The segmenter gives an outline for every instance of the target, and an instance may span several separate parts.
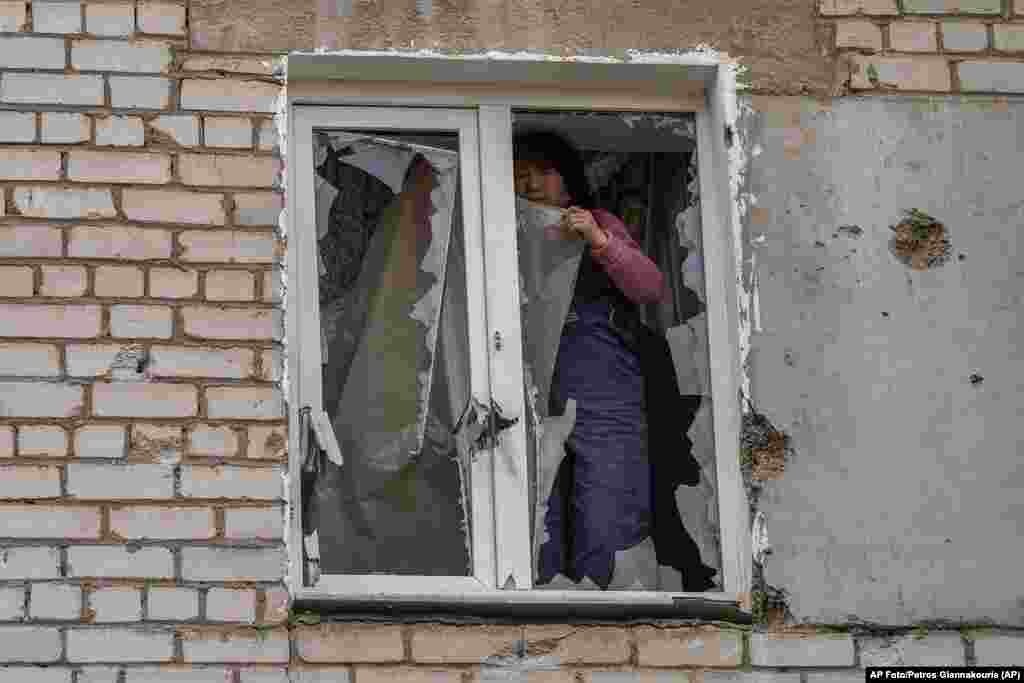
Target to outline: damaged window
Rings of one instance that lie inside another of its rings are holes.
[[[300,425],[303,585],[338,593],[432,593],[513,590],[704,592],[724,590],[712,413],[694,115],[632,114],[501,109],[423,109],[336,107],[297,116],[296,272],[289,278],[302,308],[295,362]]]
[[[524,361],[526,378],[534,582],[537,588],[687,591],[721,590],[715,480],[699,218],[696,205],[695,123],[692,116],[652,116],[562,112],[518,112],[513,121]]]
[[[315,189],[323,405],[342,455],[340,463],[326,458],[313,485],[309,525],[318,530],[320,572],[334,574],[466,575],[470,571],[469,518],[466,503],[469,472],[452,433],[469,396],[466,288],[461,217],[458,208],[458,140],[455,134],[317,130],[314,143]]]

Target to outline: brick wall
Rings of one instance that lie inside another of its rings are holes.
[[[274,229],[282,203],[272,115],[282,83],[272,76],[271,54],[190,52],[187,7],[165,2],[3,2],[0,6],[0,436],[0,681],[24,683],[239,683],[516,680],[599,683],[634,681],[861,681],[857,667],[874,662],[1021,663],[1017,634],[934,634],[923,638],[746,632],[713,627],[520,625],[454,626],[429,623],[289,625],[282,535],[285,416],[281,389],[280,243]],[[963,84],[970,68],[952,58],[952,46],[975,51],[974,63],[995,63],[998,50],[1013,50],[1016,29],[1005,12],[954,17],[898,14],[883,1],[830,1],[822,14],[835,18],[843,50],[877,53],[912,65],[943,62],[951,83]],[[906,72],[879,62],[879,76]],[[931,25],[932,37],[914,32]]]
[[[1024,0],[818,0],[820,14],[835,26],[835,48],[848,58],[850,67],[850,88],[855,91],[942,93],[1024,93]]]

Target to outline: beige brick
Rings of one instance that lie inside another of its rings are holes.
[[[63,38],[58,38],[31,36],[0,36],[0,63],[6,68],[28,68],[58,70],[63,70],[66,62]]]
[[[122,338],[171,338],[173,330],[172,308],[163,306],[114,305],[110,309],[110,328],[112,336]]]
[[[1004,61],[963,60],[957,66],[961,92],[987,92],[1010,93],[1024,93],[1024,63]]]
[[[6,546],[0,553],[0,579],[4,580],[21,579],[51,579],[59,577],[60,549],[56,547],[35,546],[27,547],[16,547]]]
[[[53,583],[40,583],[32,586],[31,593],[31,618],[36,619],[77,619],[81,613],[82,592],[78,585]]]
[[[272,426],[258,426],[250,427],[248,431],[248,437],[247,456],[251,458],[262,459],[285,460],[287,455],[287,428],[283,425],[276,425]]]
[[[152,620],[165,620],[184,621],[196,618],[198,614],[198,591],[190,588],[174,587],[159,587],[155,586],[148,589],[148,618]]]
[[[476,625],[468,626],[451,626],[431,624],[416,624],[413,629],[411,644],[413,660],[417,662],[436,663],[480,663],[489,657],[500,655],[508,656],[514,654],[521,637],[521,628],[513,626]]]
[[[275,159],[266,156],[228,155],[209,154],[203,155],[185,153],[179,157],[179,174],[183,183],[187,185],[208,186],[234,186],[269,187],[273,185],[278,165]]]
[[[916,634],[897,637],[868,637],[858,638],[860,666],[963,666],[966,662],[963,642],[960,633],[943,633],[939,632],[922,637]]]
[[[360,666],[355,668],[356,676],[359,683],[388,683],[392,681],[401,681],[405,683],[458,683],[462,680],[460,671],[456,670],[434,669],[420,667],[400,666]],[[542,681],[534,675],[538,672],[531,672],[528,677],[524,675],[508,679],[533,683],[547,683],[547,678]],[[557,683],[572,683],[575,679],[571,676],[561,679]],[[300,679],[301,683],[305,683],[305,679]],[[556,683],[553,679],[550,683]],[[318,680],[314,678],[311,682]]]
[[[283,491],[280,467],[258,467],[183,465],[181,469],[181,495],[187,498],[228,498],[272,500],[281,498]]]
[[[277,546],[270,548],[204,547],[185,547],[181,549],[182,579],[186,581],[280,581],[286,572],[286,556],[282,547]]]
[[[988,32],[985,24],[978,22],[956,22],[942,22],[943,45],[946,52],[961,52],[985,50],[988,45]]]
[[[182,71],[219,71],[252,74],[268,76],[272,75],[273,69],[273,61],[271,57],[261,58],[240,55],[222,54],[193,54],[185,57],[182,66]]]
[[[128,539],[183,539],[200,540],[213,538],[216,533],[213,509],[209,508],[133,507],[112,507],[110,513],[111,532],[118,536]]]
[[[0,499],[56,498],[61,496],[61,471],[59,467],[47,465],[0,465]]]
[[[170,182],[170,159],[167,155],[135,152],[107,152],[80,150],[74,150],[69,153],[68,172],[69,179],[85,182],[159,184]]]
[[[68,0],[58,2],[39,2],[33,3],[33,28],[36,33],[77,33],[81,31],[81,3]]]
[[[287,620],[289,616],[290,601],[290,597],[287,589],[282,586],[268,589],[265,592],[265,612],[261,623],[281,623]]]
[[[281,193],[273,192],[266,192],[262,193],[238,193],[234,194],[235,206],[235,224],[251,226],[260,225],[277,226],[283,205],[283,197]]]
[[[118,355],[128,345],[116,344],[71,344],[66,347],[66,360],[68,375],[74,377],[110,377],[113,364]]]
[[[86,8],[86,31],[90,34],[114,37],[129,36],[134,32],[135,16],[135,9],[132,3],[103,4],[87,3]]]
[[[884,16],[898,14],[896,0],[819,0],[820,11],[825,15],[842,15],[859,14]]]
[[[140,260],[165,259],[171,257],[171,233],[166,230],[120,226],[74,226],[70,232],[68,252],[71,257],[128,260]]]
[[[15,204],[22,215],[31,217],[69,219],[76,218],[113,218],[116,214],[110,189],[71,189],[52,187],[16,187],[14,193]]]
[[[142,616],[141,591],[136,588],[125,586],[110,586],[97,588],[89,596],[89,607],[94,611],[94,621],[98,623],[109,622],[127,622],[140,621]]]
[[[114,661],[123,662],[170,661],[173,656],[173,633],[166,629],[110,628],[70,628],[67,635],[67,659],[72,662],[105,662]]]
[[[151,132],[151,142],[163,142],[181,146],[195,146],[199,144],[199,128],[198,117],[191,115],[168,115],[159,116],[146,123]]]
[[[261,352],[261,366],[259,375],[259,379],[276,382],[281,381],[283,377],[283,359],[280,350],[269,350]]]
[[[265,340],[281,338],[281,314],[278,310],[233,309],[210,307],[184,306],[182,312],[186,336],[209,339]]]
[[[565,625],[531,625],[526,627],[525,634],[527,651],[525,656],[549,657],[561,664],[591,663],[596,664],[618,664],[628,662],[631,655],[630,633],[626,627],[576,627]]]
[[[75,429],[74,440],[74,447],[75,455],[81,458],[124,458],[126,441],[125,428],[120,425],[105,425],[89,425]]]
[[[222,195],[174,191],[132,189],[126,188],[123,192],[123,210],[130,221],[222,225],[226,222]]]
[[[170,549],[158,547],[136,547],[95,545],[97,546],[70,546],[67,551],[68,557],[68,575],[72,577],[109,577],[157,579],[162,578],[172,578],[174,574],[174,560]]]
[[[16,538],[97,539],[100,532],[100,510],[94,507],[59,505],[28,505],[6,504],[0,506],[0,516],[4,521],[4,537]]]
[[[304,661],[314,663],[350,662],[396,662],[404,660],[401,625],[387,625],[348,623],[346,624],[321,624],[317,626],[300,626],[295,629],[294,635],[298,656]]]
[[[62,235],[60,230],[54,227],[36,224],[0,225],[0,257],[61,257],[62,243]]]
[[[21,112],[5,111],[0,113],[0,141],[16,143],[31,143],[36,141],[36,115],[32,112]],[[5,18],[2,12],[2,2],[0,2],[0,26]]]
[[[890,46],[893,51],[914,52],[937,52],[936,24],[929,22],[894,22],[889,25],[890,37]]]
[[[84,295],[88,286],[87,268],[80,266],[43,266],[41,270],[42,279],[40,295],[50,297],[78,297]]]
[[[193,270],[183,270],[176,268],[150,268],[149,273],[149,296],[157,298],[170,298],[177,299],[194,297],[198,291],[198,272]]]
[[[256,619],[256,591],[251,589],[231,589],[214,587],[207,592],[206,617],[207,621],[224,622],[235,622],[254,623]]]
[[[994,46],[996,50],[1008,52],[1015,52],[1024,51],[1024,24],[995,24],[993,27]]]
[[[26,586],[0,586],[0,622],[15,621],[22,621],[26,615],[25,608]],[[3,669],[0,669],[0,676],[4,673]]]
[[[96,383],[93,388],[93,408],[95,415],[103,417],[137,417],[150,418],[173,417],[189,417],[197,415],[197,389],[191,385],[146,383],[127,383]]]
[[[94,294],[100,297],[141,297],[144,292],[144,284],[143,271],[137,267],[129,266],[99,266],[95,271]]]
[[[33,268],[26,266],[0,266],[0,297],[32,297],[34,288],[34,277]]]
[[[225,510],[225,537],[229,539],[244,539],[279,540],[283,538],[283,531],[284,511],[276,507],[269,508],[251,508],[229,509]]]
[[[15,456],[15,435],[13,427],[0,425],[0,458],[9,458]],[[3,578],[2,566],[0,568],[0,578]]]
[[[227,387],[208,387],[205,392],[207,415],[210,419],[233,419],[276,420],[284,417],[284,404],[280,390],[274,387],[244,387],[231,386]]]
[[[714,628],[661,628],[642,626],[634,629],[637,646],[638,663],[642,666],[735,667],[741,664],[743,652],[743,637],[741,632]]]
[[[0,3],[0,31],[5,32],[20,32],[26,30],[27,26],[27,3],[23,0],[6,0]]]
[[[66,457],[68,448],[67,434],[63,428],[54,426],[32,426],[22,425],[18,431],[18,452],[21,457]]]
[[[249,119],[234,117],[204,117],[204,142],[207,147],[242,148],[252,148],[252,125]]]
[[[150,362],[146,372],[151,377],[166,378],[199,377],[233,379],[245,379],[250,373],[253,360],[253,352],[248,349],[222,349],[198,347],[153,346],[150,353]]]
[[[83,406],[83,390],[81,386],[22,381],[24,382],[0,382],[0,417],[76,417],[82,414]]]
[[[161,425],[136,423],[132,426],[130,439],[129,454],[138,457],[156,458],[163,464],[175,464],[179,462],[184,448],[183,429],[177,425]]]
[[[281,86],[258,81],[241,81],[225,79],[210,80],[206,79],[183,79],[181,87],[181,108],[188,109],[233,112],[251,112],[274,113],[276,109],[276,101],[281,91]]]
[[[36,73],[4,73],[0,82],[0,90],[4,102],[15,104],[41,104],[96,106],[102,106],[104,98],[103,77],[98,75],[76,75]]]
[[[262,277],[263,278],[261,300],[270,303],[280,303],[283,299],[284,290],[283,285],[282,268],[275,266],[269,269],[264,271]]]
[[[154,2],[144,0],[138,3],[138,28],[143,33],[173,35],[179,36],[184,34],[185,28],[185,5],[176,3]]]
[[[232,231],[185,231],[178,236],[182,251],[181,258],[186,261],[195,262],[214,262],[247,264],[272,262],[275,256],[276,242],[272,233],[267,233]]]
[[[43,112],[42,117],[42,135],[41,139],[43,143],[68,143],[73,144],[90,141],[91,132],[90,120],[87,116],[75,113],[55,112]]]
[[[172,85],[173,81],[167,78],[143,76],[108,76],[111,95],[111,105],[116,108],[121,107],[147,109],[166,109],[171,105]]]
[[[242,630],[236,626],[225,630],[209,628],[182,631],[182,647],[185,662],[235,662],[240,661],[248,663],[286,663],[289,659],[289,635],[286,629],[260,630]]]
[[[72,67],[81,71],[100,71],[156,73],[166,73],[173,59],[168,44],[149,41],[132,41],[87,39],[72,41],[71,58]]]
[[[854,647],[852,638],[845,634],[826,634],[750,633],[751,663],[755,666],[771,667],[812,666],[848,667],[854,665]]]
[[[146,142],[142,117],[132,116],[111,115],[96,118],[96,144],[102,146],[142,146]]]
[[[100,499],[150,499],[169,498],[174,495],[174,474],[172,466],[147,463],[108,463],[74,462],[67,466],[67,490],[69,496],[85,500]]]
[[[193,428],[189,434],[189,449],[190,455],[221,457],[234,457],[238,452],[238,437],[234,429],[225,426],[221,427],[206,425],[200,425]]]
[[[276,123],[272,120],[265,120],[260,123],[258,131],[257,145],[257,149],[263,151],[269,151],[274,149],[279,143],[279,138]]]
[[[60,173],[60,153],[43,149],[30,149],[2,148],[0,152],[0,179],[11,180],[58,180]]]
[[[0,343],[0,375],[7,376],[42,377],[52,377],[60,375],[60,361],[57,347],[49,344],[25,343]]]
[[[233,270],[215,270],[207,272],[205,282],[205,291],[206,299],[212,301],[248,301],[254,299],[255,283],[253,274],[247,271]]]
[[[100,307],[93,305],[50,305],[0,304],[0,337],[49,337],[86,338],[96,336],[100,330]]]
[[[942,57],[921,56],[917,57],[885,57],[858,55],[853,55],[854,69],[851,87],[855,90],[863,90],[882,87],[905,91],[945,92],[951,90],[951,80],[948,62]],[[871,66],[877,74],[878,82],[874,84],[869,77]]]

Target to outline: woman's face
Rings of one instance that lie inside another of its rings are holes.
[[[555,206],[563,207],[568,206],[571,200],[565,188],[563,179],[555,167],[543,162],[522,160],[516,159],[514,163],[514,181],[516,194],[534,202]]]

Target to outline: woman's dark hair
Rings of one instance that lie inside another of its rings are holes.
[[[573,145],[561,135],[549,130],[535,130],[515,135],[513,141],[513,157],[520,160],[541,162],[552,165],[563,178],[567,192],[572,198],[573,204],[582,208],[594,208],[593,200],[585,174],[582,159]]]

